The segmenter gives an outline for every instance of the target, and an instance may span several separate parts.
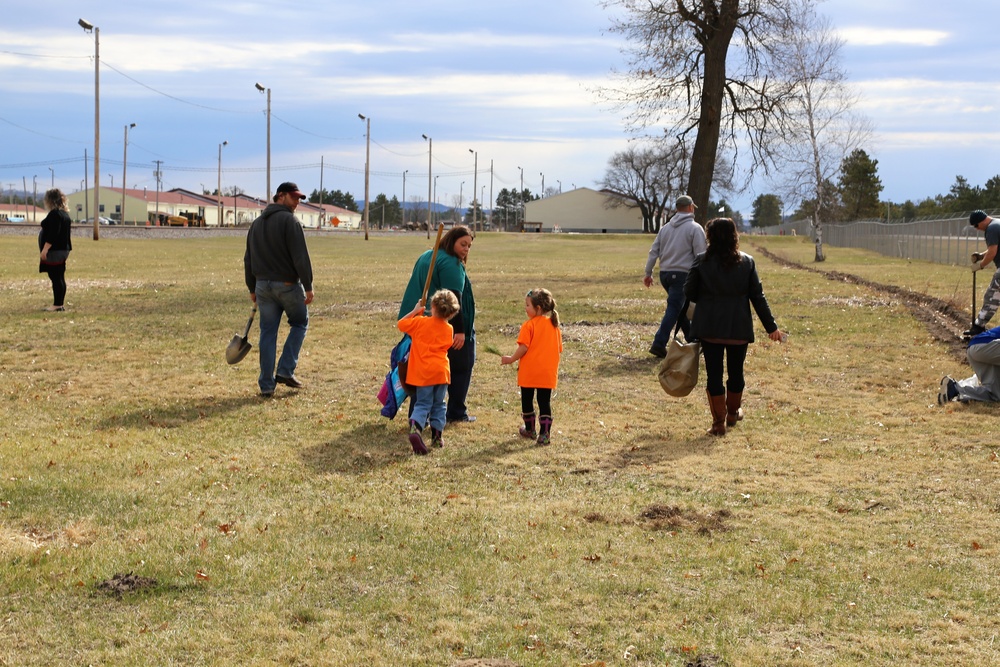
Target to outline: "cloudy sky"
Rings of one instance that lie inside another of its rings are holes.
[[[626,147],[629,137],[621,113],[601,103],[595,93],[623,63],[618,36],[608,33],[610,10],[591,0],[505,0],[498,2],[447,0],[346,2],[227,0],[146,0],[37,0],[5,7],[0,38],[0,189],[45,188],[52,182],[69,192],[82,188],[85,150],[94,158],[94,37],[76,25],[81,17],[100,28],[101,184],[121,186],[125,125],[136,124],[128,133],[128,187],[156,189],[155,162],[161,160],[164,188],[215,189],[220,142],[224,183],[263,196],[266,188],[266,96],[255,89],[256,82],[271,90],[271,185],[293,179],[307,192],[322,185],[364,197],[365,126],[358,113],[371,117],[371,191],[402,198],[405,176],[406,198],[428,197],[428,136],[432,139],[437,201],[451,206],[461,195],[467,205],[475,184],[487,201],[503,187],[551,188],[594,187],[603,175],[609,155]],[[877,131],[868,153],[877,159],[886,197],[898,202],[946,193],[958,174],[979,185],[1000,171],[995,155],[1000,154],[1000,48],[988,32],[1000,19],[998,0],[828,0],[819,6],[846,40],[843,62]],[[728,199],[748,217],[754,196],[772,190],[764,181]]]

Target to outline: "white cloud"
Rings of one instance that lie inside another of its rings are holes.
[[[903,45],[929,47],[938,46],[950,37],[950,33],[938,30],[916,29],[901,29],[877,27],[852,27],[848,28],[838,28],[837,32],[850,46],[886,46]]]

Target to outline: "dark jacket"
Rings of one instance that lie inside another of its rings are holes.
[[[38,240],[39,252],[46,242],[50,244],[50,250],[61,251],[72,251],[71,236],[72,221],[67,212],[60,209],[51,209],[41,223],[41,228]]]
[[[267,280],[294,283],[301,281],[306,292],[313,291],[313,273],[302,227],[289,207],[281,204],[273,203],[267,206],[261,216],[252,223],[248,232],[246,250],[244,258],[245,282],[250,292],[254,292],[257,280]]]
[[[466,273],[465,266],[457,257],[441,249],[436,256],[434,270],[427,296],[428,301],[440,289],[447,289],[453,292],[459,300],[460,310],[450,321],[455,334],[471,335],[474,331],[475,303],[471,285]],[[421,297],[430,265],[432,250],[427,250],[419,257],[414,266],[400,306],[397,320],[402,318],[411,311]],[[426,312],[430,313],[430,303],[425,304]]]
[[[769,308],[756,269],[753,257],[741,252],[739,264],[730,268],[723,268],[717,258],[700,254],[688,275],[685,285],[685,293],[688,299],[696,304],[690,335],[697,339],[754,342],[754,330],[750,307],[751,303],[766,331],[770,334],[778,328]]]

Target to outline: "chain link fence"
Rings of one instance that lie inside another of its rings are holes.
[[[971,253],[984,250],[982,232],[969,225],[967,216],[947,219],[892,223],[868,221],[864,222],[826,224],[822,226],[824,246],[858,248],[868,250],[890,257],[920,260],[951,265],[969,265]],[[807,236],[815,242],[815,234],[810,221],[797,221],[775,226],[754,229],[752,233]]]

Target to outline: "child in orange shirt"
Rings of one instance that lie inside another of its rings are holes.
[[[550,291],[539,288],[528,291],[525,301],[525,312],[529,319],[521,327],[517,341],[518,346],[514,354],[501,357],[501,364],[506,365],[520,360],[518,367],[518,384],[521,390],[522,415],[525,425],[519,428],[519,435],[536,440],[539,445],[549,445],[552,424],[551,395],[556,386],[560,356],[563,350],[562,338],[556,304]],[[534,393],[538,391],[539,431],[535,431]]]
[[[453,341],[453,328],[448,322],[460,309],[457,297],[449,290],[441,289],[431,297],[431,317],[424,316],[424,304],[422,299],[411,312],[397,322],[397,327],[401,332],[409,334],[412,340],[406,379],[406,383],[416,388],[416,394],[410,419],[409,441],[415,454],[426,455],[428,451],[422,437],[423,426],[429,421],[432,435],[432,446],[443,447],[442,433],[446,422],[446,391],[451,380],[448,353]]]

